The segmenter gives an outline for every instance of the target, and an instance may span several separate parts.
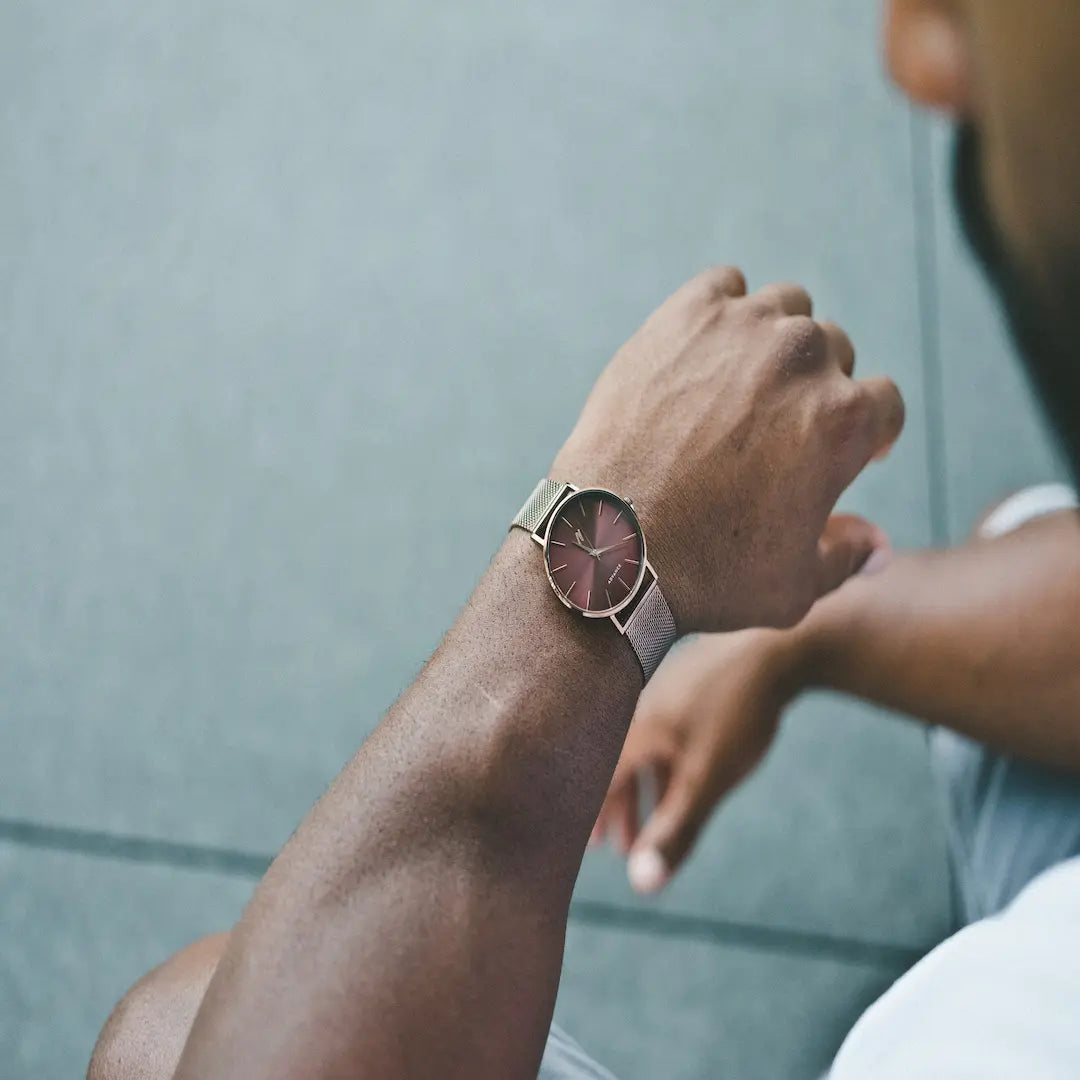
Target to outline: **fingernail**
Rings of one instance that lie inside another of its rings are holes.
[[[668,879],[669,871],[665,860],[655,848],[646,848],[632,852],[629,858],[627,870],[630,882],[635,891],[641,894],[651,894],[660,890]]]
[[[892,550],[887,547],[875,549],[870,555],[859,570],[859,575],[872,575],[880,572],[886,568],[892,560],[893,556]]]

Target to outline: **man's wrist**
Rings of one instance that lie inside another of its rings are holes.
[[[643,681],[641,669],[630,645],[607,619],[587,619],[568,609],[559,602],[546,577],[541,549],[524,530],[511,529],[476,591],[464,616],[451,631],[447,641],[458,639],[482,622],[487,638],[524,638],[532,643],[538,657],[544,658],[553,678],[567,675],[568,666],[585,674],[603,676],[608,681],[624,679],[639,692]]]
[[[842,690],[844,682],[843,672],[854,636],[864,633],[864,610],[865,582],[855,577],[817,603],[800,623],[789,632],[790,640],[788,644],[792,674],[800,689]]]
[[[772,629],[761,631],[766,637],[764,646],[768,658],[767,662],[778,697],[786,705],[810,686],[813,642],[809,635],[804,634],[800,625],[794,628],[783,630]]]

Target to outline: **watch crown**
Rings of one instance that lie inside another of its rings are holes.
[[[632,508],[634,508],[634,503],[633,499],[628,497],[626,500],[627,504]]]

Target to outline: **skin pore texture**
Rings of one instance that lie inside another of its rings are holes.
[[[511,535],[435,657],[283,848],[236,929],[176,957],[133,989],[108,1022],[90,1066],[92,1080],[122,1077],[236,1078],[454,1077],[535,1080],[557,984],[569,897],[590,828],[603,801],[642,685],[633,654],[612,630],[574,620],[547,588],[535,544]],[[876,578],[860,579],[818,606],[793,634],[746,627],[790,627],[882,545],[881,535],[864,521],[828,518],[836,500],[862,467],[899,435],[903,409],[891,383],[851,379],[854,353],[842,330],[812,319],[809,297],[795,286],[772,286],[747,298],[740,275],[730,270],[704,274],[666,303],[611,362],[552,468],[552,477],[634,495],[662,586],[682,631],[741,631],[792,655],[818,681],[908,710],[1038,760],[1075,764],[1068,613],[1077,610],[1071,524],[1035,529],[956,552],[900,557]],[[895,0],[886,6],[886,57],[897,83],[915,100],[944,111],[972,135],[974,178],[966,221],[1003,300],[1030,369],[1071,450],[1078,454],[1074,335],[1080,219],[1080,7],[1072,0]],[[749,754],[725,764],[729,787],[761,756],[792,676],[770,685],[756,644],[746,647],[736,683],[760,687],[775,715],[762,720]]]

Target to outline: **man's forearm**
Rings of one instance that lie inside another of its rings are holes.
[[[539,570],[539,551],[523,534],[513,534],[493,563],[469,605],[424,671],[308,817],[267,874],[220,963],[176,1075],[187,1079],[237,1075],[240,1062],[245,1076],[535,1076],[553,1007],[568,903],[588,833],[603,797],[643,680],[632,651],[611,626],[574,619],[559,605]]]
[[[1003,751],[1062,768],[1080,770],[1080,548],[1080,519],[1070,513],[1033,523],[1012,534],[951,550],[898,556],[881,574],[858,577],[817,605],[795,632],[804,661],[804,677],[809,683],[846,692],[956,730]]]
[[[519,533],[509,539],[439,652],[318,804],[269,870],[225,950],[176,1072],[183,1080],[353,1077],[506,1079],[535,1077],[555,995],[569,900],[582,852],[616,762],[643,680],[637,659],[612,626],[564,611],[547,586],[535,544]],[[810,297],[799,286],[776,285],[749,296],[739,271],[724,267],[700,274],[662,305],[607,366],[552,466],[552,476],[609,491],[633,491],[649,553],[678,629],[688,632],[798,621],[821,594],[837,586],[868,554],[877,531],[865,521],[828,528],[835,500],[867,463],[897,439],[903,424],[903,401],[891,380],[851,378],[854,349],[840,327],[814,322]]]

